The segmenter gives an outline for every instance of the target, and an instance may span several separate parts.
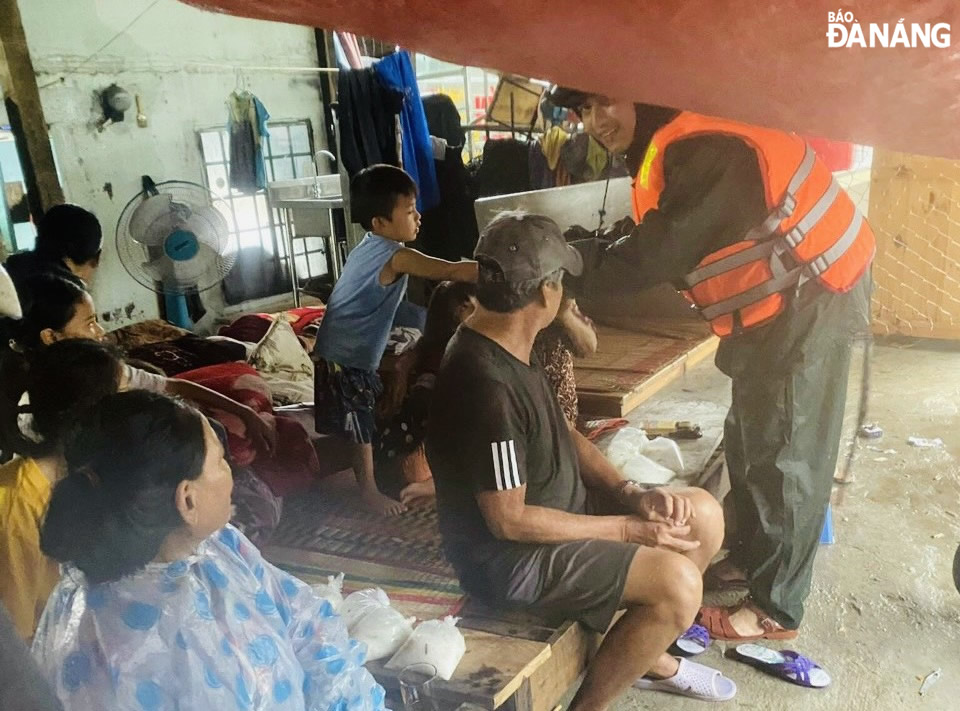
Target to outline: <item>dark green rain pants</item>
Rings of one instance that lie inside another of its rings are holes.
[[[802,619],[838,457],[845,406],[852,341],[868,333],[871,280],[868,274],[847,294],[834,294],[809,281],[793,296],[784,312],[770,325],[722,341],[715,360],[719,369],[732,378],[732,404],[725,424],[724,441],[737,529],[731,547],[731,561],[749,574],[751,598],[784,627],[796,630]]]

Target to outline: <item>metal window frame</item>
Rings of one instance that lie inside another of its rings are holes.
[[[251,199],[261,247],[272,255],[279,269],[287,259],[286,244],[284,232],[285,226],[278,210],[274,210],[272,215],[263,214],[263,208],[269,210],[265,189],[251,194],[240,194],[230,185],[229,130],[227,125],[213,125],[195,129],[202,167],[202,181],[205,186],[220,197],[228,206],[230,210],[228,225],[231,235],[239,239],[242,232],[249,232],[252,228],[241,230],[237,215],[237,203],[241,200]],[[298,162],[307,157],[312,164],[315,153],[315,142],[312,121],[308,118],[298,119],[270,120],[268,127],[271,135],[265,138],[264,155],[264,164],[268,182],[276,179],[276,164],[289,160],[290,174],[294,177],[304,177],[298,169]],[[297,260],[297,273],[308,279],[326,273],[326,255],[323,249],[323,241],[318,239],[314,242],[310,240],[295,240],[293,259]],[[307,131],[308,152],[294,151],[291,128],[302,125]],[[210,167],[223,166],[227,183],[225,192],[210,185],[208,172]],[[222,158],[217,160],[207,154],[204,148],[203,139],[204,134],[214,134],[218,137]],[[274,141],[278,131],[282,131],[286,139],[287,151],[274,152]],[[265,203],[262,209],[258,202],[261,197]]]

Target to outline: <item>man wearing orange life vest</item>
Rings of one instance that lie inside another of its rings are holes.
[[[593,240],[578,244],[584,255],[585,275],[578,287],[593,298],[616,298],[616,289],[642,289],[666,281],[681,289],[721,339],[716,365],[732,379],[732,404],[725,424],[724,441],[737,522],[729,557],[708,573],[708,585],[749,589],[745,600],[733,608],[703,608],[699,620],[717,639],[793,639],[801,621],[837,461],[846,394],[852,335],[865,331],[869,320],[870,266],[876,246],[870,226],[810,147],[797,135],[710,117],[559,88],[551,94],[553,104],[577,110],[587,131],[612,153],[624,155],[633,178],[634,230],[612,244]]]

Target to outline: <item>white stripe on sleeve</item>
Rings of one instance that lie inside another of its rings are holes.
[[[500,491],[504,490],[504,482],[503,475],[501,471],[501,462],[499,450],[499,444],[494,441],[491,445],[493,462],[497,488]]]
[[[521,485],[521,483],[515,450],[514,440],[509,440],[509,448],[511,469],[513,480],[513,486],[518,489]]]
[[[491,447],[496,484],[499,491],[510,490],[522,486],[516,456],[514,440],[491,443]]]
[[[512,475],[510,466],[507,441],[502,441],[499,443],[501,464],[501,470],[503,475],[504,489],[508,490],[513,488]]]

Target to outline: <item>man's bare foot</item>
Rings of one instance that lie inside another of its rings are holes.
[[[416,499],[425,498],[432,498],[436,496],[436,492],[433,478],[428,480],[419,482],[413,482],[402,489],[400,493],[400,501],[405,505],[411,505]]]
[[[738,635],[746,637],[761,635],[766,631],[760,624],[759,617],[750,608],[743,607],[738,610],[729,616],[730,623]]]
[[[664,652],[656,661],[645,676],[655,679],[667,679],[676,675],[679,669],[679,659]]]
[[[369,489],[361,492],[361,499],[365,508],[374,513],[385,516],[395,516],[404,512],[408,509],[403,503],[385,495],[375,489]]]

